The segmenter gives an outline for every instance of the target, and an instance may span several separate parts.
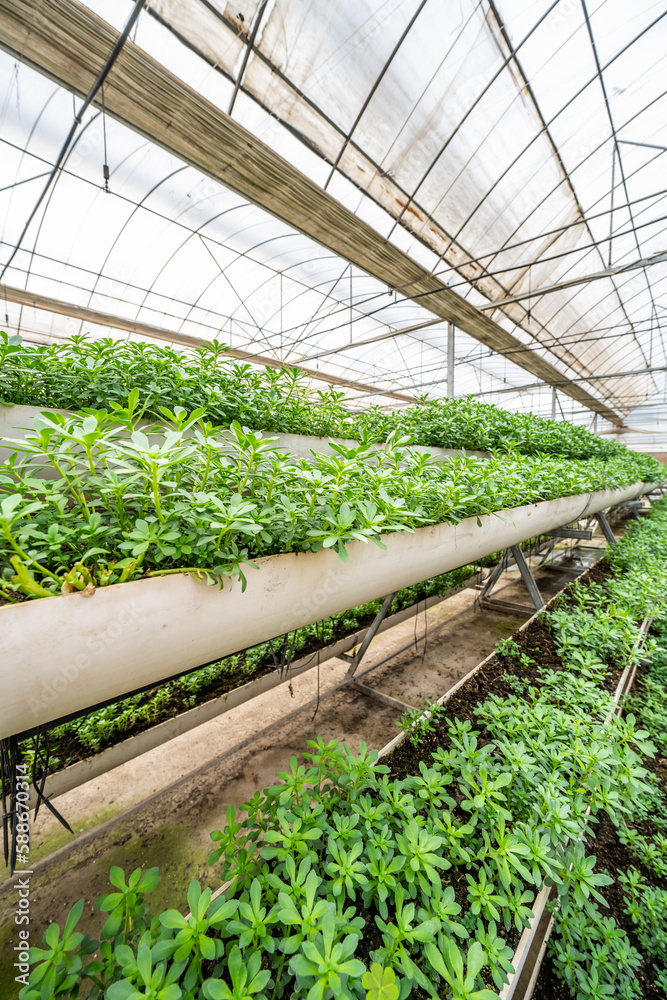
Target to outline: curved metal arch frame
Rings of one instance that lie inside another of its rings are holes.
[[[539,339],[540,338],[535,338],[535,335],[529,332],[529,333],[534,339],[538,339],[537,340],[539,344]],[[531,32],[538,26],[536,25],[535,24],[531,30]],[[275,71],[277,71],[275,67],[273,67],[271,68]],[[544,331],[547,332],[548,334],[548,331]],[[548,14],[548,11],[547,12]],[[223,19],[224,21],[224,18]],[[511,57],[510,58],[511,60]],[[268,63],[268,60],[267,61]],[[304,98],[305,100],[305,97]]]
[[[516,165],[521,158],[542,135],[546,134],[553,148],[557,149],[549,133],[549,127],[588,87],[593,85],[598,79],[596,75],[585,85],[578,90],[542,127],[521,150],[485,192],[483,197],[479,200],[476,206],[459,227],[452,239],[452,244],[457,241],[474,216],[499,184]],[[656,23],[667,15],[666,11],[647,26],[608,61],[604,68],[610,65],[642,37]],[[586,225],[586,217],[577,199],[576,203],[582,215],[582,220]],[[539,107],[534,100],[534,105],[541,118]],[[565,178],[571,184],[569,174],[565,171]],[[514,52],[515,54],[520,46],[516,46]],[[516,63],[520,68],[520,63],[515,58]],[[488,0],[490,4],[494,0]],[[437,210],[437,206],[433,211]]]
[[[591,237],[593,249],[597,251],[600,257],[600,260],[603,261],[602,254],[600,248],[600,241],[595,240],[588,224],[588,220],[577,199],[577,205],[582,217],[581,219],[582,225],[584,225],[589,232]],[[475,209],[471,212],[466,220],[462,224],[454,237],[450,246],[453,245],[453,242],[458,241],[464,229],[469,223],[484,202],[490,192],[480,201]],[[623,311],[626,319],[631,324],[633,323],[625,310],[623,302],[619,295],[613,277],[612,279],[612,283],[615,287],[615,293],[618,300],[618,304]],[[548,199],[567,178],[568,183],[571,185],[570,177],[566,174],[559,182],[543,199],[541,203],[542,204]],[[501,176],[496,182],[496,186],[500,181],[509,171],[512,165],[516,164],[528,147],[529,149],[530,143],[524,150],[501,175]],[[536,258],[525,265],[524,275],[529,273],[531,268],[541,262],[542,258]],[[643,350],[641,345],[637,340],[637,345],[643,356],[648,368],[648,361],[643,354]],[[533,141],[542,133],[538,133],[532,141]],[[552,242],[556,242],[558,238],[557,235]],[[444,255],[448,251],[444,251],[441,260]],[[513,284],[516,285],[520,278]],[[536,108],[539,110],[537,104],[535,104]],[[572,300],[571,297],[568,302]]]
[[[417,7],[380,71],[347,133],[343,143],[333,163],[328,177],[324,185],[324,190],[327,190],[330,182],[335,173],[356,129],[393,61],[425,6],[428,0],[419,0]]]
[[[277,75],[282,80],[304,101],[333,128],[340,133],[344,140],[345,137],[345,132],[323,113],[312,100],[311,100],[303,93],[275,66],[269,60],[259,49],[255,48],[252,50],[256,56],[261,59],[269,65],[271,71]],[[210,65],[210,60],[205,56],[192,44],[183,39],[179,32],[167,25],[172,32],[182,41],[195,51],[197,52],[199,56],[205,60]],[[212,8],[206,3],[207,8],[210,9],[220,21],[226,25],[230,30],[235,31],[233,26],[224,15]],[[406,203],[409,202],[410,196],[398,183],[396,186],[400,193],[404,195],[406,199]],[[349,143],[357,148],[362,155],[366,156],[363,150],[359,149],[353,141]],[[266,110],[268,114],[272,114],[271,110],[263,106],[260,101],[256,102]],[[553,8],[558,0],[555,0],[547,13]],[[420,239],[419,235],[410,231],[415,238]],[[368,196],[368,193],[364,189],[360,189],[364,195]],[[153,13],[156,16],[158,20],[163,21],[162,20],[149,9],[149,13]],[[535,336],[530,331],[526,331],[531,336]],[[379,168],[375,163],[374,165],[378,170]],[[213,69],[220,69],[214,66]],[[284,125],[289,129],[289,125]]]

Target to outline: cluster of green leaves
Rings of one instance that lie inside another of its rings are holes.
[[[457,456],[442,463],[404,446],[405,440],[390,439],[381,453],[364,444],[351,449],[331,443],[332,453],[301,460],[234,422],[227,431],[203,421],[204,411],[163,410],[163,423],[139,430],[137,411],[139,394],[135,388],[122,406],[72,416],[43,412],[23,441],[4,439],[15,450],[0,475],[0,595],[11,601],[13,592],[36,598],[128,581],[145,573],[191,572],[213,584],[222,577],[239,578],[245,587],[247,569],[257,557],[276,553],[333,548],[345,561],[349,542],[371,540],[383,548],[382,535],[440,522],[457,523],[463,518],[586,491],[624,486],[637,480],[638,466],[629,452],[616,458],[579,461],[542,457],[476,459]]]
[[[35,968],[20,1000],[43,1000],[88,991],[91,999],[219,1000],[276,1000],[287,996],[305,1000],[404,1000],[413,992],[456,1000],[494,1000],[512,972],[510,939],[527,926],[535,893],[545,884],[557,884],[562,921],[570,916],[570,956],[560,965],[582,996],[599,999],[610,994],[603,973],[612,960],[626,964],[619,995],[633,997],[631,974],[638,960],[626,936],[611,922],[600,929],[599,947],[589,948],[583,935],[591,921],[600,924],[601,889],[612,882],[585,853],[582,839],[602,809],[621,824],[638,809],[654,809],[661,796],[642,761],[655,747],[632,715],[612,716],[613,700],[599,687],[631,644],[630,627],[605,588],[575,588],[571,615],[590,618],[595,627],[579,629],[576,643],[558,609],[549,620],[562,652],[563,670],[537,669],[537,682],[505,698],[492,696],[475,710],[484,736],[467,721],[449,718],[440,747],[407,778],[395,778],[363,744],[359,756],[334,742],[312,741],[302,765],[294,757],[276,785],[253,795],[240,819],[230,806],[225,828],[211,834],[216,846],[211,859],[227,889],[215,899],[194,880],[188,895],[189,916],[173,909],[152,916],[143,902],[142,880],[155,874],[111,872],[117,891],[97,902],[109,915],[100,942],[74,933],[81,906],[70,915],[62,939],[58,928],[47,930],[46,948],[32,953]],[[599,611],[606,604],[619,627],[604,633],[606,661],[598,655]],[[648,612],[660,608],[647,596]]]
[[[664,754],[664,728],[667,717],[667,674],[661,642],[667,629],[665,606],[667,599],[667,505],[664,500],[655,505],[650,520],[633,524],[625,536],[611,551],[609,559],[615,575],[602,586],[573,587],[575,607],[569,616],[561,606],[553,615],[562,656],[592,663],[599,654],[620,666],[651,654],[653,660],[648,674],[636,682],[637,692],[627,699],[625,707],[635,712],[625,720],[642,727],[635,744],[644,754],[648,749],[642,733]],[[633,947],[626,933],[612,917],[604,917],[594,901],[582,907],[575,898],[562,904],[555,912],[556,927],[550,947],[557,973],[566,982],[577,1000],[608,997],[634,998],[641,994],[635,975],[645,956],[652,961],[655,983],[667,989],[667,891],[648,884],[636,868],[619,875],[619,886],[625,898],[625,909],[642,952]],[[622,797],[622,809],[611,786],[600,788],[608,803],[606,809],[621,841],[658,880],[667,874],[667,801],[654,774],[646,772],[634,796]],[[633,620],[657,614],[657,645],[651,640],[640,650]],[[650,818],[650,835],[645,825]]]
[[[627,912],[635,926],[639,943],[646,953],[656,960],[654,968],[657,974],[667,978],[667,891],[647,885],[642,876],[636,869],[631,868],[620,878],[627,893]]]
[[[495,649],[496,655],[501,658],[507,659],[525,669],[528,669],[535,663],[526,653],[521,651],[519,644],[512,638],[508,638],[497,643]]]
[[[424,710],[417,708],[405,712],[396,723],[403,731],[414,746],[422,742],[426,734],[434,731],[438,721],[445,711],[444,707],[439,702],[435,701],[428,704]]]
[[[365,442],[384,442],[392,434],[407,435],[422,445],[552,455],[575,459],[608,458],[624,454],[624,445],[602,438],[566,421],[555,422],[527,414],[515,414],[468,398],[459,400],[422,398],[420,404],[392,413],[378,405],[356,415],[345,408],[343,394],[332,389],[312,393],[308,388],[308,380],[299,370],[258,369],[248,364],[237,364],[227,355],[225,346],[216,341],[195,351],[108,339],[92,340],[77,335],[64,344],[46,346],[20,345],[0,332],[0,401],[60,408],[102,408],[114,403],[122,407],[129,392],[137,387],[142,414],[159,418],[163,407],[203,408],[211,422],[228,425],[233,420],[258,430],[350,438]]]
[[[111,704],[82,718],[67,722],[49,731],[50,748],[49,767],[51,772],[64,767],[74,761],[114,745],[127,734],[156,724],[186,708],[190,708],[215,696],[221,681],[225,680],[236,686],[246,683],[254,677],[275,668],[276,660],[280,660],[280,641],[273,643],[266,642],[198,669],[166,684]],[[298,629],[284,637],[283,646],[295,658],[307,647],[321,647],[352,633],[375,616],[383,602],[378,599]],[[455,588],[472,576],[475,570],[472,564],[396,592],[389,614],[394,614],[434,595],[441,595]],[[24,761],[32,765],[34,750],[31,740],[21,746]]]
[[[621,1000],[636,1000],[641,994],[640,988],[635,979],[636,970],[641,966],[642,956],[631,943],[627,934],[613,917],[605,916],[600,908],[593,904],[588,911],[582,911],[573,901],[565,901],[560,907],[557,917],[557,934],[551,947],[556,975],[564,981],[578,1000],[601,1000],[606,997],[617,997]]]

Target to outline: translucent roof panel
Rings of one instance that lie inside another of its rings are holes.
[[[151,9],[198,48],[188,24],[198,23],[201,53],[235,81],[241,56],[229,39],[244,40],[257,28],[241,84],[275,123],[262,136],[287,156],[275,119],[302,135],[329,165],[324,184],[332,189],[340,172],[438,255],[435,269],[457,282],[452,267],[492,301],[579,278],[651,255],[664,248],[662,157],[665,143],[665,105],[661,87],[666,61],[667,22],[663,3],[640,0],[629,10],[619,0],[582,4],[536,2],[435,4],[373,0],[358,3],[282,0],[262,6],[261,21],[256,27],[257,5],[250,4],[239,21],[234,4],[194,5],[186,0],[152,0]],[[649,360],[650,340],[642,329],[656,307],[667,271],[663,264],[627,277],[606,279],[531,299],[530,317],[524,303],[510,304],[502,310],[580,374],[642,370]],[[625,394],[655,391],[650,376],[606,380],[602,392],[622,406]],[[611,325],[620,330],[613,342],[585,343],[573,351],[572,338]],[[632,146],[637,141],[655,144],[655,149]],[[567,349],[551,345],[567,336]],[[243,121],[243,109],[232,109]]]
[[[128,44],[133,43],[235,120],[530,348],[619,412],[628,413],[660,388],[650,370],[666,364],[663,330],[667,262],[635,265],[666,250],[664,156],[667,147],[664,80],[667,57],[667,12],[662,2],[638,0],[629,8],[618,0],[549,3],[544,0],[461,0],[456,5],[412,0],[148,0]],[[101,190],[104,132],[98,108],[87,111],[78,139],[2,279],[9,285],[193,336],[221,336],[235,346],[392,392],[443,394],[446,374],[446,323],[434,320],[427,303],[392,294],[381,283],[108,116],[106,126],[111,194]],[[9,260],[73,118],[72,95],[28,67],[2,55],[2,108],[0,176],[1,264]],[[550,414],[553,398],[517,365],[458,332],[456,392]],[[21,307],[17,320],[37,336],[56,335],[70,322]],[[92,0],[86,5],[120,31],[132,9],[131,0]],[[591,416],[568,400],[562,416],[587,421]]]

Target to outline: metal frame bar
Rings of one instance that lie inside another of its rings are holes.
[[[353,658],[346,654],[342,657],[351,664],[345,676],[345,680],[352,680],[356,671],[373,639],[377,633],[384,619],[389,611],[396,592],[392,592],[385,597],[383,603],[374,620],[369,628],[357,653]]]
[[[589,529],[582,529],[566,527],[562,527],[545,533],[549,536],[555,538],[566,538],[586,540],[591,540],[593,536],[593,532]]]
[[[512,59],[524,82],[525,86],[539,119],[541,127],[540,133],[546,136],[569,188],[577,209],[596,248],[603,264],[604,260],[599,244],[596,240],[575,189],[574,184],[562,158],[558,147],[549,128],[565,108],[561,109],[549,121],[545,119],[535,93],[528,76],[524,70],[518,54],[519,47],[513,45],[501,16],[493,0],[488,0],[489,6],[496,20],[503,38],[511,54]],[[622,299],[614,282],[612,281],[619,305],[629,324],[632,327]],[[470,220],[487,197],[487,193],[471,215],[458,232],[460,233]],[[639,342],[635,336],[635,341],[643,356],[643,351]],[[522,154],[523,150],[512,165],[516,163]],[[619,55],[615,55],[610,62],[614,61]],[[501,177],[509,173],[507,169]],[[626,198],[630,197],[626,190]],[[532,262],[528,266],[529,271]],[[634,44],[634,40],[629,44]]]
[[[535,609],[538,610],[544,605],[544,601],[522,550],[519,545],[510,547],[512,554],[519,569],[524,583],[528,590]]]
[[[595,515],[599,525],[608,544],[613,545],[616,543],[616,539],[604,512],[602,511]]]
[[[350,688],[387,706],[396,709],[402,713],[413,712],[416,707],[396,698],[395,698],[358,681],[352,680],[349,685]]]
[[[629,202],[629,191],[620,149],[617,131],[614,121],[609,100],[602,67],[600,61],[590,19],[586,0],[581,0],[581,5],[592,50],[596,67],[597,77],[599,81],[612,134],[618,167],[626,200]],[[629,205],[628,210],[637,250],[641,257],[642,251],[640,242],[637,234],[633,208]],[[652,285],[646,272],[646,266],[642,270],[654,312],[656,308]],[[665,350],[665,345],[661,327],[658,325],[664,356]]]
[[[503,553],[500,560],[488,578],[478,597],[478,602],[481,606],[522,613],[527,612],[532,613],[533,608],[515,603],[498,599],[491,596],[494,587],[502,575],[511,565],[510,556],[519,569],[522,579],[528,590],[534,608],[538,610],[545,604],[522,549],[517,545],[511,547]],[[545,559],[549,555],[555,543],[548,543]]]

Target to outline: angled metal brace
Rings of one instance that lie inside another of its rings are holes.
[[[353,677],[372,640],[390,609],[395,593],[395,591],[385,597],[382,605],[368,631],[357,653],[354,657],[344,656],[343,658],[350,662],[350,666],[345,676],[344,681],[351,680]]]
[[[476,599],[479,604],[489,599],[489,595],[502,574],[508,567],[508,562],[507,551],[505,551],[485,582]]]
[[[605,512],[599,512],[595,515],[603,533],[607,543],[611,545],[615,544],[616,539],[604,513]]]
[[[536,611],[543,607],[544,601],[523,553],[519,545],[511,546],[511,552],[520,571],[523,581],[527,588]]]
[[[552,555],[557,542],[557,538],[552,537],[549,543],[548,542],[544,553],[540,557],[536,567],[536,569],[546,568],[547,561]]]

